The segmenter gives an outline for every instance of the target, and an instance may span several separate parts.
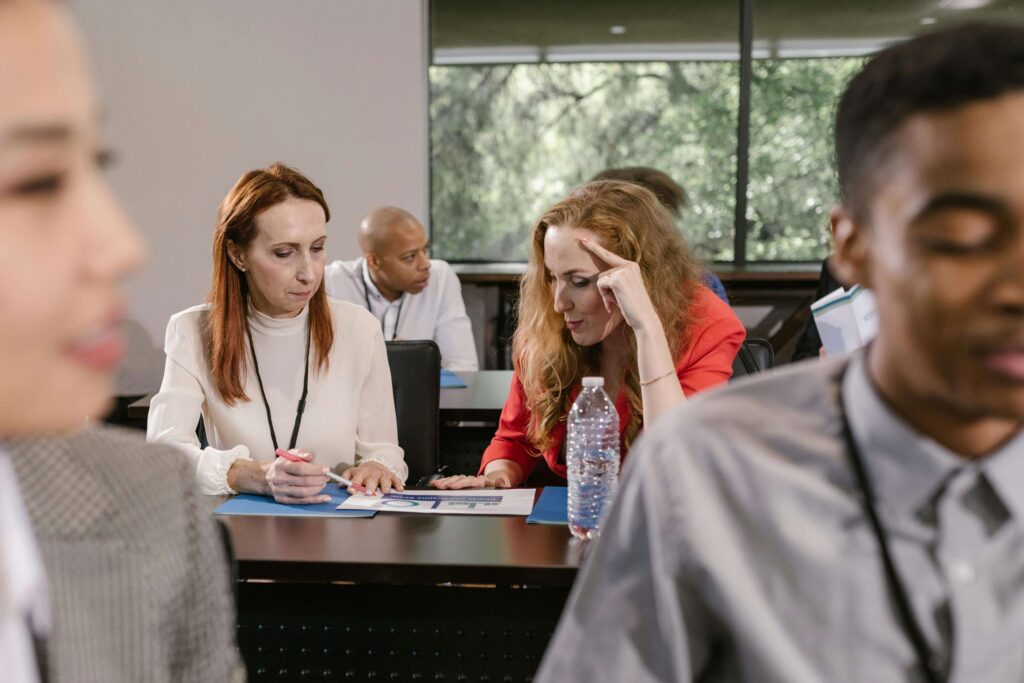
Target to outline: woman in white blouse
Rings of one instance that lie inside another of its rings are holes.
[[[160,392],[151,401],[147,440],[177,444],[194,459],[199,487],[207,494],[247,492],[270,495],[282,503],[315,503],[330,500],[323,492],[328,468],[345,470],[342,475],[372,491],[402,490],[408,472],[398,440],[389,367],[380,325],[370,313],[358,306],[328,298],[322,285],[325,262],[326,223],[331,214],[320,190],[296,170],[277,164],[244,174],[221,204],[214,241],[213,274],[208,302],[171,316],[165,337],[166,367]],[[195,430],[201,414],[210,446],[201,449]],[[274,455],[277,449],[289,450],[301,457],[297,463]]]

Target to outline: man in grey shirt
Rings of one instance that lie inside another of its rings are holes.
[[[688,402],[653,426],[631,454],[618,500],[579,578],[537,680],[566,681],[1006,682],[1024,680],[1024,57],[1024,28],[972,25],[920,37],[881,52],[851,81],[836,110],[836,150],[843,204],[832,211],[838,276],[875,290],[880,333],[868,349],[851,357],[804,363]]]

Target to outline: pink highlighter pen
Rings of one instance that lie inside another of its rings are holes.
[[[356,485],[351,481],[337,474],[332,471],[328,470],[325,475],[347,489],[351,487],[361,493],[367,493],[366,487],[362,485]],[[279,457],[292,462],[307,462],[302,458],[279,448],[274,453]]]

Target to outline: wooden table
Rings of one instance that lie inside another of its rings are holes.
[[[235,544],[239,575],[239,640],[251,680],[528,681],[533,676],[565,602],[585,545],[573,540],[564,526],[527,525],[523,517],[445,516],[380,513],[373,519],[331,518],[222,517]]]
[[[578,564],[578,545],[572,542],[567,527],[546,525],[528,525],[522,517],[471,516],[380,513],[373,518],[319,518],[239,516],[219,516],[228,526],[239,562],[239,578],[291,581],[346,581],[364,583],[433,585],[440,584],[476,584],[562,588],[571,586]]]

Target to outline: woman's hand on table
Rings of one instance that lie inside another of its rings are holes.
[[[501,489],[512,487],[511,477],[507,472],[499,471],[479,476],[454,475],[433,481],[430,485],[435,488],[447,490],[492,488]]]
[[[271,494],[277,502],[288,504],[309,504],[329,502],[331,497],[321,493],[329,480],[325,474],[326,468],[313,463],[314,454],[300,449],[292,449],[288,452],[302,459],[298,463],[279,457],[266,464],[265,476]]]
[[[341,476],[353,482],[353,487],[349,487],[348,492],[352,494],[359,493],[355,486],[364,486],[367,494],[374,494],[378,488],[384,494],[391,493],[392,489],[399,492],[404,491],[403,482],[387,466],[375,461],[365,461],[358,466],[346,469]]]

